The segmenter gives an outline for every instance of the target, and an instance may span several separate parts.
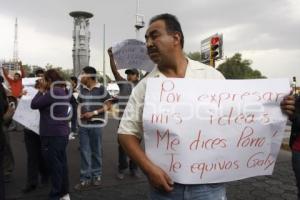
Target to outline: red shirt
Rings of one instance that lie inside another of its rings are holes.
[[[15,98],[19,98],[22,94],[23,85],[22,84],[22,79],[24,76],[24,71],[22,67],[21,68],[21,76],[20,80],[15,80],[9,77],[6,73],[6,72],[3,73],[10,86],[12,96],[17,97]]]

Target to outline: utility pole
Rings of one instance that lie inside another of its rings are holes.
[[[137,41],[139,37],[139,30],[145,26],[144,17],[144,15],[140,14],[139,11],[140,4],[139,0],[137,0],[136,11],[136,23],[134,27],[135,27],[136,31],[136,37]]]
[[[137,0],[136,13],[136,22],[135,26],[136,32],[136,40],[140,39],[139,38],[140,29],[142,29],[145,25],[144,19],[144,15],[139,14],[140,2],[141,1]],[[140,78],[142,78],[141,75],[142,77],[142,72],[143,71],[139,70],[139,74]]]
[[[105,64],[105,57],[106,53],[105,44],[105,23],[103,26],[103,84],[105,88],[107,85],[106,75]]]

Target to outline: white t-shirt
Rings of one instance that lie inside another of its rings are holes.
[[[147,78],[157,77],[166,78],[166,76],[161,73],[156,66],[156,68],[142,80],[139,83],[134,89],[130,97],[122,118],[118,130],[118,134],[122,134],[133,135],[141,139],[143,135],[143,112],[145,95],[147,83]],[[188,63],[186,71],[185,78],[202,79],[224,79],[224,76],[217,70],[210,66],[208,66],[199,62],[188,59]]]

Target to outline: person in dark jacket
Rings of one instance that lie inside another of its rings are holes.
[[[69,131],[68,118],[68,110],[70,98],[66,89],[65,84],[62,84],[63,79],[55,69],[51,69],[45,72],[44,79],[41,80],[39,91],[33,99],[31,103],[31,109],[39,109],[40,115],[40,127],[39,131],[40,133],[42,154],[47,164],[50,174],[52,187],[49,196],[49,200],[69,199],[69,188],[68,171],[66,149],[68,142]]]
[[[298,200],[300,200],[300,96],[296,96],[295,99],[295,110],[294,115],[290,116],[290,119],[292,123],[291,134],[290,141],[290,145],[292,152],[292,164],[293,170],[295,174],[297,187],[298,189]]]
[[[5,142],[5,138],[4,133],[2,128],[3,124],[3,118],[4,114],[8,108],[8,104],[5,90],[2,84],[2,82],[0,82],[0,199],[5,199],[5,191],[4,176],[3,171],[4,173],[3,166],[4,150]],[[1,76],[0,78],[1,80]]]

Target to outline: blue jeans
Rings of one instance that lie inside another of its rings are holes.
[[[91,128],[79,127],[79,138],[80,146],[81,160],[80,179],[81,181],[92,180],[92,178],[97,177],[102,175],[102,128],[96,127],[98,128]]]
[[[182,184],[174,183],[174,187],[173,191],[169,193],[162,191],[156,189],[152,187],[150,189],[150,199],[153,200],[226,200],[226,192],[224,184],[206,184],[186,185]]]
[[[300,199],[300,152],[294,151],[292,151],[292,164],[293,170],[295,174],[296,182],[298,190],[298,199]]]

